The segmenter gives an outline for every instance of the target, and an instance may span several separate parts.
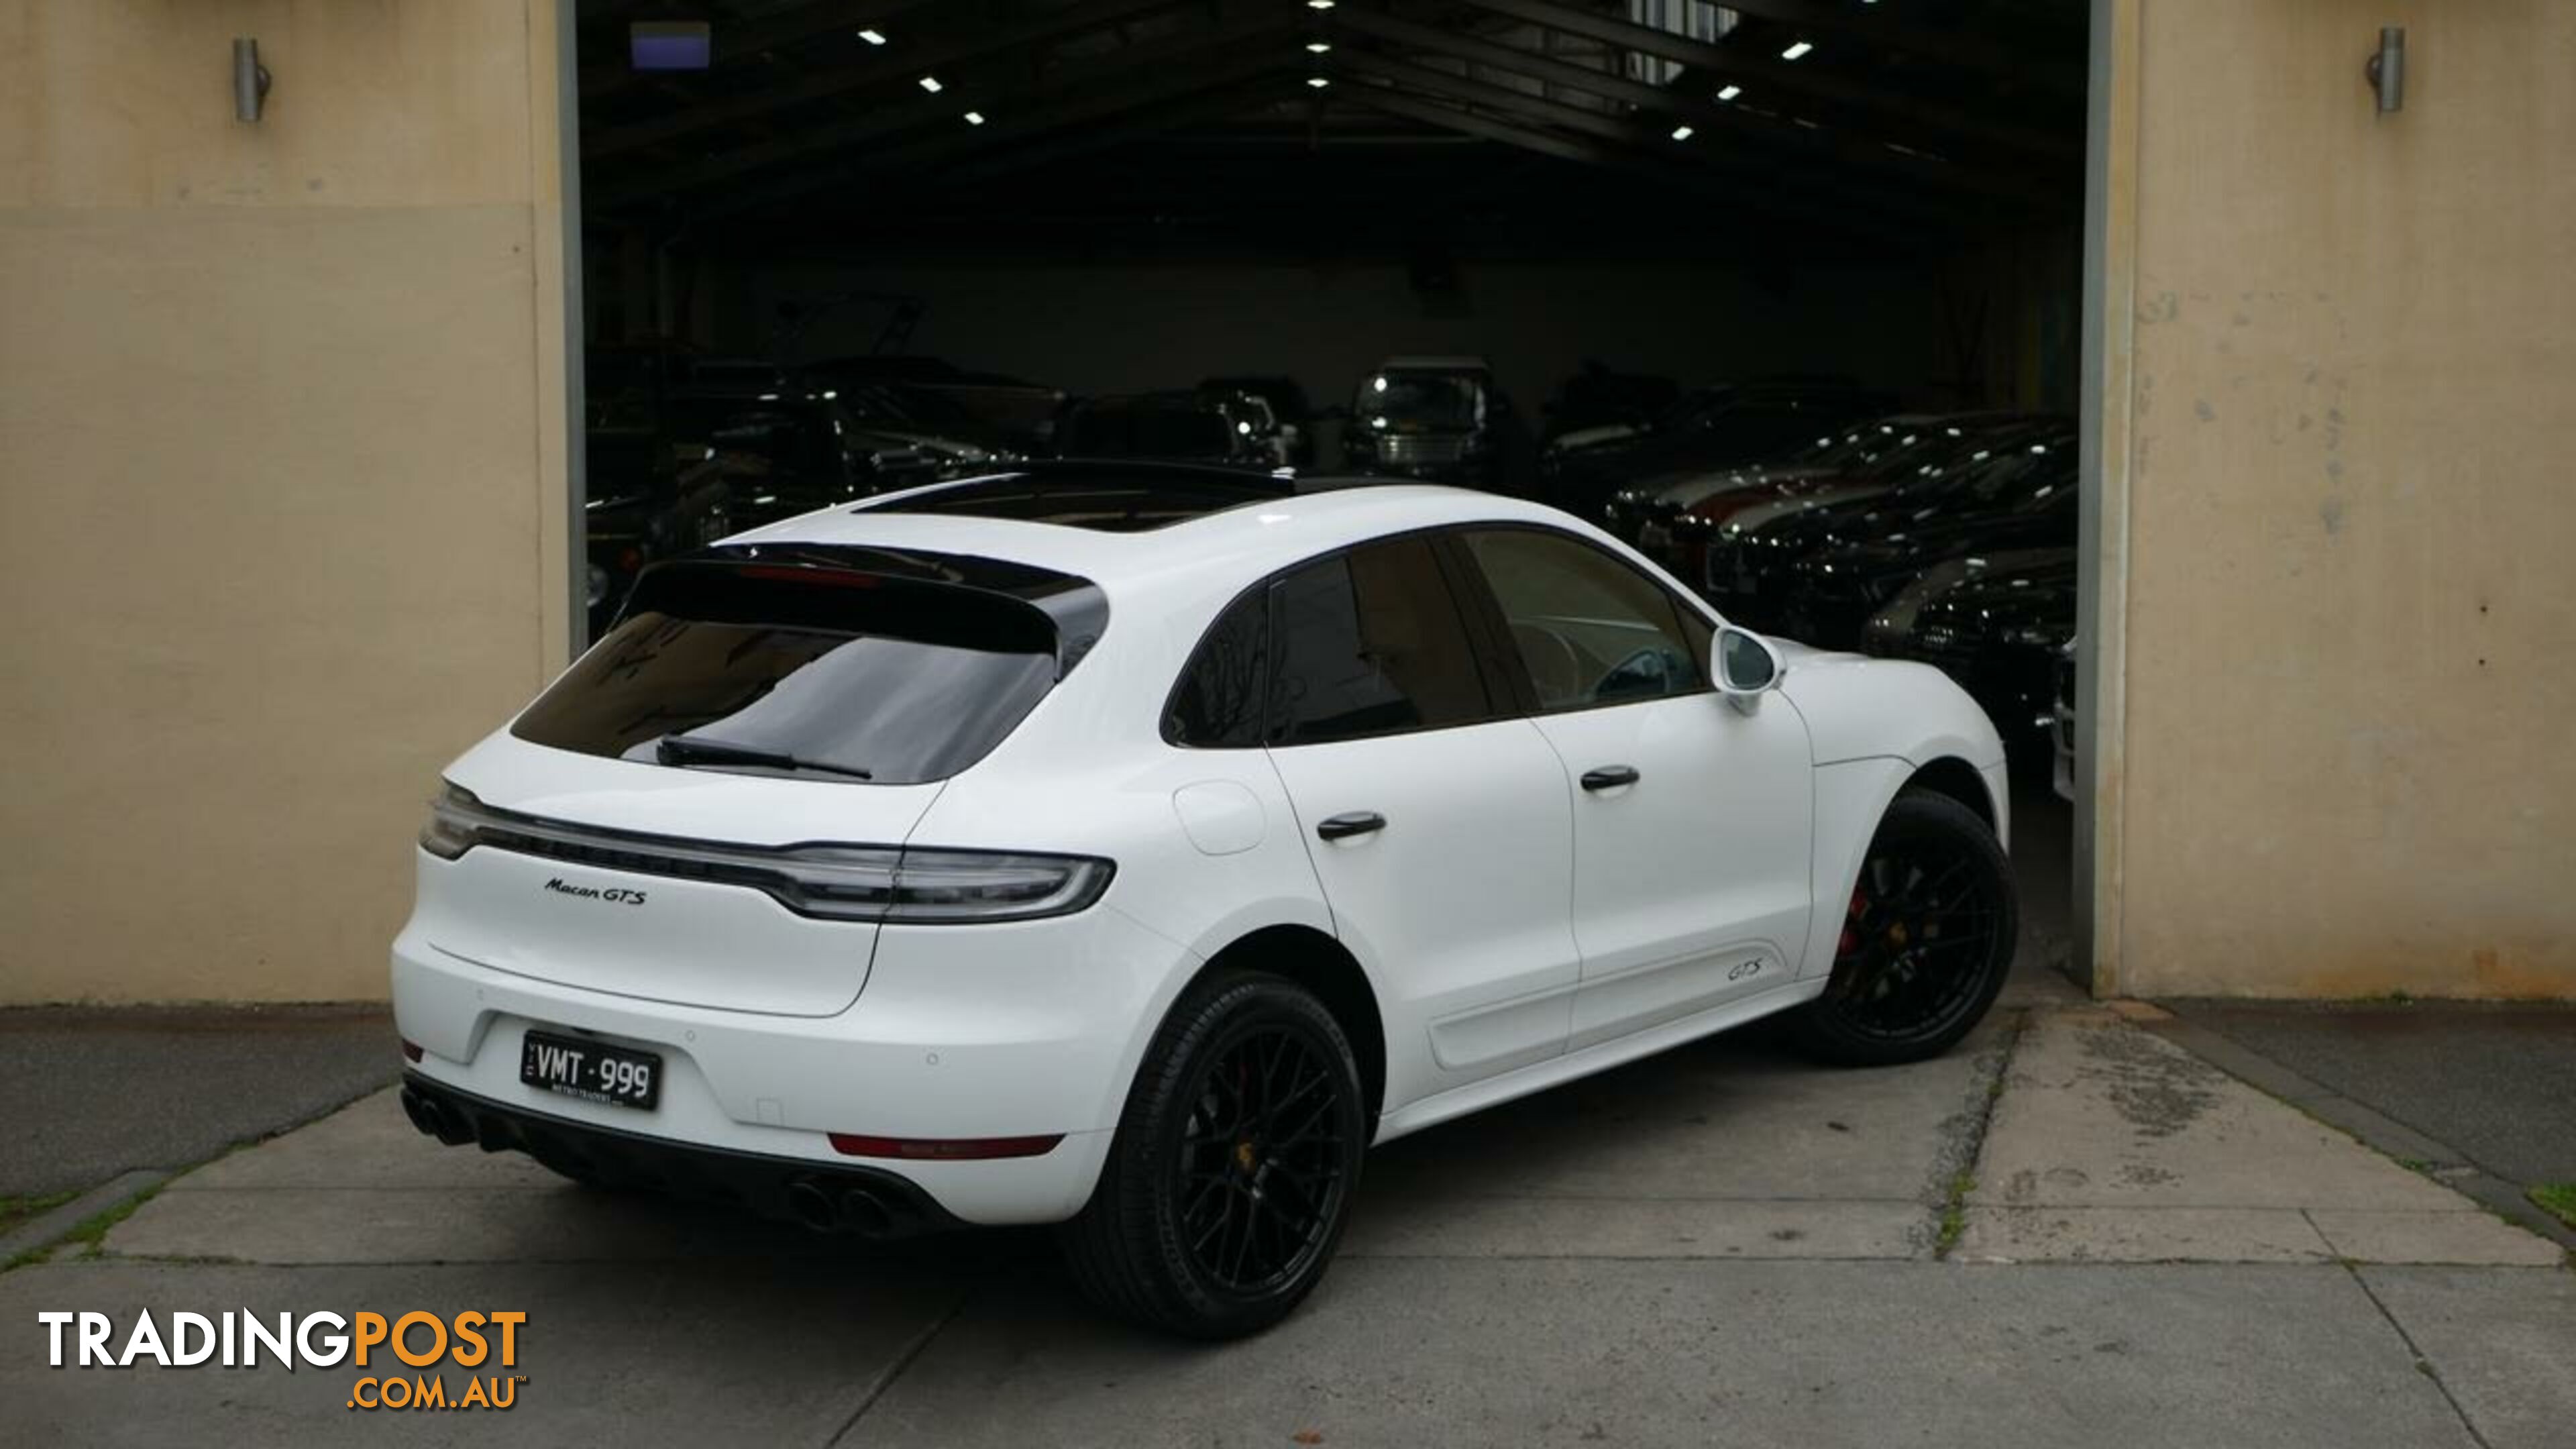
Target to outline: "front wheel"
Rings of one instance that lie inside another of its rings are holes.
[[[1364,1100],[1352,1049],[1336,1021],[1313,995],[1281,977],[1228,972],[1192,987],[1164,1022],[1131,1089],[1103,1172],[1087,1207],[1062,1230],[1067,1260],[1085,1294],[1122,1316],[1187,1336],[1216,1339],[1252,1334],[1283,1319],[1319,1281],[1348,1219],[1365,1143]]]
[[[1983,1018],[2001,991],[2015,952],[2018,930],[2017,899],[2009,862],[1986,823],[1970,808],[1946,796],[1910,790],[1894,800],[1871,842],[1846,910],[1835,962],[1824,994],[1793,1017],[1800,1043],[1826,1060],[1853,1065],[1893,1064],[1930,1058],[1956,1044]]]

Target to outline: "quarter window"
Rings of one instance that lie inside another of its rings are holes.
[[[1269,713],[1271,744],[1294,745],[1481,722],[1501,714],[1476,664],[1461,614],[1428,540],[1408,537],[1374,544],[1292,570],[1270,590],[1279,654]]]
[[[1241,598],[1210,628],[1175,687],[1167,713],[1165,735],[1172,743],[1197,748],[1246,748],[1263,743],[1264,705],[1270,682],[1270,590],[1265,586]]]
[[[1471,530],[1465,542],[1495,597],[1515,651],[1529,674],[1540,710],[1549,712],[1595,707],[1696,692],[1707,689],[1706,662],[1714,631],[1705,621],[1684,610],[1666,589],[1619,557],[1576,539],[1538,529]]]

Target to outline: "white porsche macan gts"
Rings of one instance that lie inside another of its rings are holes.
[[[789,519],[646,571],[617,625],[515,719],[451,765],[420,842],[416,909],[392,948],[392,993],[413,1123],[447,1143],[522,1150],[572,1179],[700,1195],[871,1237],[967,1224],[1058,1224],[1076,1279],[1112,1309],[1199,1337],[1249,1333],[1284,1317],[1320,1278],[1354,1206],[1367,1146],[1776,1012],[1827,1059],[1881,1064],[1939,1053],[1972,1029],[2001,988],[2016,936],[2002,744],[1978,707],[1929,667],[1806,651],[1734,629],[1628,548],[1554,509],[1466,491],[1138,465],[1054,464],[932,486]]]

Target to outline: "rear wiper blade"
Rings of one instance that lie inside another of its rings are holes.
[[[693,763],[754,765],[787,770],[829,773],[870,781],[874,775],[866,769],[806,759],[788,752],[686,735],[670,733],[656,742],[656,757],[661,764],[679,766]]]

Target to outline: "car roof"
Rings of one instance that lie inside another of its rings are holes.
[[[1119,593],[1163,582],[1239,577],[1247,583],[1289,563],[1375,538],[1439,526],[1478,522],[1524,522],[1583,528],[1565,513],[1536,503],[1454,487],[1367,479],[1292,479],[1225,469],[1118,465],[1140,476],[1162,474],[1216,491],[1231,485],[1237,494],[1204,511],[1157,526],[1128,529],[918,507],[947,491],[1003,480],[1061,475],[1064,465],[1042,466],[921,487],[805,514],[736,536],[727,543],[802,543],[919,550],[1008,560],[1078,575]],[[1077,465],[1087,477],[1111,476],[1104,465]]]

